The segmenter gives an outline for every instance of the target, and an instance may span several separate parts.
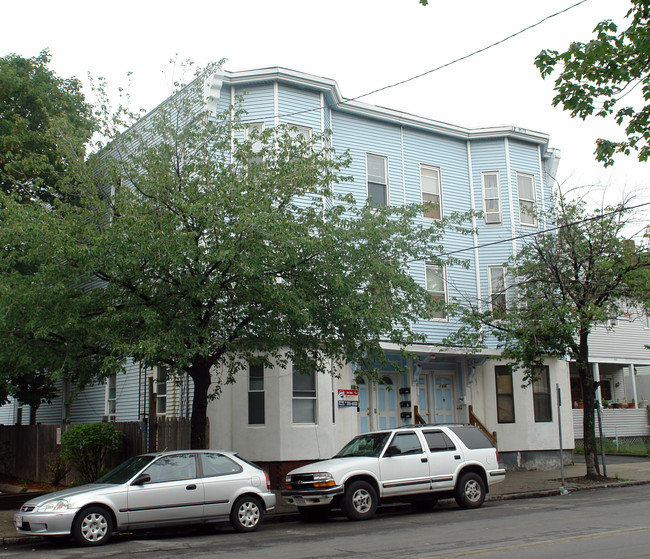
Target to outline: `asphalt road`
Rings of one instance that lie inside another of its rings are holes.
[[[324,559],[352,558],[449,559],[473,558],[490,559],[546,559],[566,556],[572,559],[623,557],[627,559],[650,557],[650,518],[647,513],[650,496],[650,484],[578,492],[563,496],[495,502],[488,502],[479,510],[461,510],[450,500],[428,513],[419,513],[404,507],[390,510],[367,522],[352,522],[340,517],[309,524],[294,521],[266,523],[257,533],[237,534],[227,524],[208,534],[191,531],[169,531],[120,536],[108,545],[90,550],[66,543],[41,541],[28,545],[5,546],[0,555],[4,558],[25,557],[28,552],[31,558],[87,557],[92,555],[93,559],[124,557],[167,559],[182,556],[194,558],[215,557],[241,558]]]

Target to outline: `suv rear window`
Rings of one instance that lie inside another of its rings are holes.
[[[424,431],[423,433],[426,441],[429,448],[430,452],[435,452],[447,450],[456,450],[455,446],[448,436],[441,431],[437,430],[432,431]]]
[[[460,438],[467,448],[471,449],[490,448],[494,448],[488,437],[478,428],[470,426],[451,426],[448,428]]]

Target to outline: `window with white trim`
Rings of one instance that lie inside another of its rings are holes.
[[[484,204],[484,220],[485,224],[499,224],[502,222],[500,193],[500,184],[499,173],[495,171],[482,172],[482,180]]]
[[[265,424],[265,403],[264,380],[264,365],[261,363],[249,363],[248,402],[248,425],[261,425]]]
[[[370,154],[367,154],[366,168],[367,174],[367,196],[372,207],[379,207],[386,206],[388,202],[387,160],[387,157]]]
[[[316,375],[314,371],[302,373],[298,368],[294,366],[292,376],[293,385],[292,390],[292,422],[295,424],[316,423]]]
[[[520,222],[522,225],[533,226],[537,226],[536,218],[534,214],[535,210],[535,185],[534,176],[517,172],[517,184],[519,204],[519,212]]]
[[[433,263],[427,262],[425,265],[425,273],[426,289],[435,300],[446,304],[447,299],[445,269],[444,267]],[[444,309],[434,311],[432,318],[441,319],[446,319],[446,314]]]
[[[108,422],[116,422],[116,404],[117,382],[117,375],[112,375],[107,378],[105,397],[105,415]]]
[[[488,269],[490,292],[490,306],[492,311],[505,312],[507,301],[506,294],[505,275],[503,266],[489,266]]]
[[[420,167],[420,178],[422,202],[431,204],[431,206],[423,211],[423,216],[427,218],[438,220],[442,218],[443,213],[442,208],[442,196],[440,174],[439,168],[421,164]]]
[[[156,374],[154,386],[154,390],[156,401],[156,416],[166,416],[167,408],[167,369],[163,367],[156,367]]]
[[[646,311],[644,311],[643,314],[643,325],[645,329],[650,329],[650,314]]]
[[[497,419],[498,423],[515,423],[515,416],[514,393],[512,371],[509,366],[497,365],[495,367],[497,406]]]
[[[287,124],[289,136],[293,138],[297,137],[298,135],[302,136],[306,141],[312,138],[313,128],[295,124]]]
[[[535,422],[552,422],[551,392],[550,383],[550,374],[548,365],[541,368],[535,371],[535,379],[532,384],[534,404],[534,412]]]
[[[245,140],[249,140],[251,137],[251,133],[254,129],[260,133],[264,130],[264,122],[252,122],[250,123],[246,123],[244,130]],[[261,140],[255,140],[252,145],[252,149],[253,153],[258,153],[262,150],[263,144]],[[259,163],[264,159],[260,156],[254,156],[248,162],[255,163]]]

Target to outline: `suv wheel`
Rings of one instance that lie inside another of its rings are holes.
[[[343,499],[343,509],[347,517],[352,520],[365,520],[370,518],[375,514],[378,504],[376,491],[370,483],[363,481],[354,481],[346,489]]]
[[[484,502],[486,494],[485,485],[481,476],[473,472],[469,472],[462,475],[456,488],[454,497],[457,503],[460,507],[468,509],[480,507]]]

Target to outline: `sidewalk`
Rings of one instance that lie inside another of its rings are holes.
[[[487,500],[501,500],[559,495],[562,487],[560,469],[559,470],[508,472],[504,481],[491,487]],[[606,465],[608,477],[621,480],[611,483],[595,483],[590,485],[568,481],[572,478],[579,478],[585,476],[585,465],[581,463],[565,466],[564,471],[565,480],[564,489],[570,492],[601,487],[611,487],[650,483],[650,459],[617,457]],[[26,536],[18,534],[13,525],[13,515],[20,505],[10,510],[0,510],[0,545],[32,541],[38,536]],[[296,507],[286,504],[278,493],[276,509],[266,515],[265,522],[288,520],[298,517]],[[0,490],[5,494],[13,489],[7,486],[0,486]],[[20,494],[25,496],[25,501],[30,498],[28,492]]]

